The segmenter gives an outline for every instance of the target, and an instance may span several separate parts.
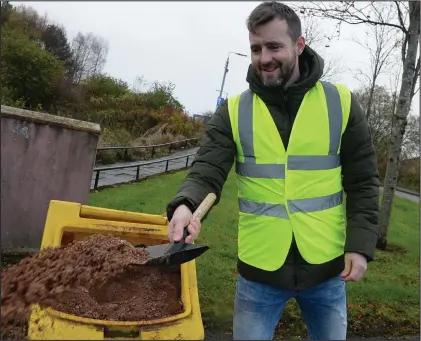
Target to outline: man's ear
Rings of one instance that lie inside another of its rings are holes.
[[[306,44],[305,45],[305,40],[303,36],[300,36],[300,38],[299,36],[295,45],[297,55],[301,55],[304,49]]]

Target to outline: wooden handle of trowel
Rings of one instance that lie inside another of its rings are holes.
[[[216,195],[213,193],[209,193],[202,202],[193,214],[193,218],[195,218],[201,220],[206,214],[212,206],[214,203],[216,199]]]
[[[193,218],[196,218],[200,220],[203,218],[212,206],[216,199],[216,195],[213,193],[209,193],[201,203],[198,208],[197,208],[193,214]],[[187,227],[185,227],[183,232],[183,236],[180,241],[174,242],[172,243],[174,246],[177,245],[177,251],[184,247],[185,243],[185,240],[190,234],[187,229]]]

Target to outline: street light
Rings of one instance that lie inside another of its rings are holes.
[[[228,71],[229,59],[231,54],[233,54],[244,57],[248,57],[247,55],[240,53],[231,51],[228,55],[226,60],[224,72],[222,82],[221,87],[219,91],[219,98],[223,97],[222,96],[223,91],[225,83],[226,75]]]

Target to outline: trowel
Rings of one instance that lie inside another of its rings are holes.
[[[167,266],[180,265],[190,261],[198,257],[208,250],[209,246],[185,243],[185,238],[190,234],[185,227],[182,239],[180,241],[171,243],[151,246],[147,246],[146,248],[149,254],[149,259],[142,263],[133,263],[130,265],[141,266],[147,265],[150,266]],[[193,218],[201,220],[206,214],[212,206],[216,199],[216,195],[213,193],[209,193],[193,214]],[[141,245],[136,247],[146,247]]]

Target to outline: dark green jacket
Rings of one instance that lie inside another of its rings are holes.
[[[379,183],[376,157],[367,121],[361,108],[352,94],[349,121],[342,138],[340,155],[342,164],[343,184],[346,195],[347,234],[345,251],[362,253],[370,262],[373,258],[377,238],[379,206]],[[233,165],[236,153],[236,147],[233,140],[227,104],[225,101],[216,111],[208,123],[204,139],[188,175],[175,197],[168,205],[167,210],[168,218],[171,219],[174,211],[178,205],[185,204],[193,211],[209,192],[215,192],[219,200],[223,186]],[[248,72],[247,81],[251,90],[257,94],[266,104],[278,129],[285,147],[287,148],[294,120],[306,92],[312,88],[322,75],[324,62],[320,56],[307,46],[299,60],[301,77],[285,91],[281,88],[265,88],[250,65]],[[339,274],[344,269],[344,256],[320,265],[310,265],[301,256],[293,239],[287,261],[279,270],[272,272],[263,271],[238,261],[239,274],[248,279],[274,285],[291,290],[300,290],[308,288]]]

